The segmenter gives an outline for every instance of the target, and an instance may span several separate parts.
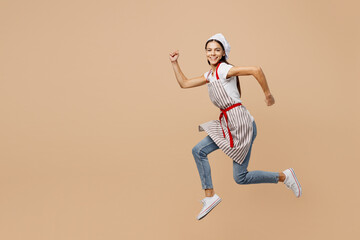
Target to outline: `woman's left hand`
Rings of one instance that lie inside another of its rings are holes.
[[[274,104],[275,102],[275,100],[271,93],[267,95],[266,94],[266,98],[265,101],[268,107],[269,106],[270,106]]]

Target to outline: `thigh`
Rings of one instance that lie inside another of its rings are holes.
[[[209,135],[208,135],[203,139],[193,148],[193,153],[194,151],[198,154],[201,155],[205,155],[205,156],[214,151],[218,149],[220,149],[219,148]]]
[[[254,141],[257,135],[257,127],[255,121],[253,121],[253,136],[252,141]]]
[[[236,163],[238,162],[233,161],[233,171],[239,173],[247,172],[247,170],[249,162],[251,156],[252,146],[255,139],[257,135],[257,129],[255,121],[253,121],[253,134],[252,139],[249,150],[242,164]]]

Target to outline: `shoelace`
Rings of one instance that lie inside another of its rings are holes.
[[[294,189],[292,188],[296,187],[296,182],[291,182],[293,183],[287,183],[286,186],[288,189]]]

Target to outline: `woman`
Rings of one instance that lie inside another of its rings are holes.
[[[287,169],[281,172],[249,171],[247,169],[250,157],[252,145],[257,133],[256,125],[254,119],[242,103],[240,98],[241,92],[238,76],[249,75],[253,75],[257,80],[264,92],[267,106],[273,105],[275,101],[269,89],[265,76],[260,67],[237,67],[230,65],[227,61],[230,50],[230,45],[222,34],[218,33],[208,39],[205,45],[206,57],[211,69],[202,76],[190,79],[186,78],[182,72],[177,61],[179,55],[178,51],[170,53],[170,59],[178,82],[181,88],[191,88],[201,86],[207,84],[210,98],[214,105],[220,109],[220,115],[219,120],[213,120],[199,125],[199,131],[205,131],[208,135],[195,146],[192,151],[199,173],[202,187],[205,191],[205,198],[201,200],[204,206],[197,217],[198,221],[208,214],[222,200],[215,192],[212,184],[211,171],[207,156],[210,153],[219,148],[233,160],[233,176],[236,183],[241,184],[272,183],[284,182],[287,188],[291,189],[294,193],[296,197],[300,197],[302,192],[300,184],[292,168]]]

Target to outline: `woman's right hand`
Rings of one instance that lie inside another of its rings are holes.
[[[275,102],[275,100],[271,93],[270,93],[266,95],[266,97],[265,101],[268,107],[269,106],[270,106],[274,104]]]
[[[179,56],[179,51],[177,50],[175,51],[170,53],[170,57],[169,57],[171,62],[173,62],[177,61],[177,60]]]

